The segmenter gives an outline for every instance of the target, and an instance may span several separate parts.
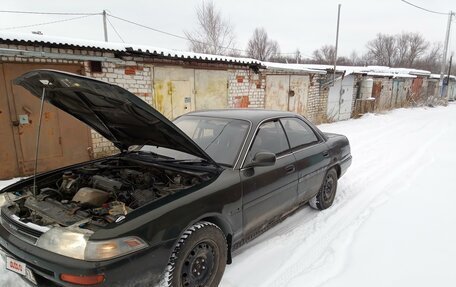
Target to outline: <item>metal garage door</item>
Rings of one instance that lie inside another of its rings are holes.
[[[329,121],[336,121],[350,119],[351,115],[353,101],[353,97],[354,75],[349,75],[340,80],[340,79],[335,81],[334,86],[330,87],[328,98],[327,115]]]
[[[15,85],[11,82],[17,77],[30,70],[42,68],[62,70],[75,73],[80,73],[81,67],[77,65],[16,64],[6,64],[0,64],[0,137],[2,141],[2,146],[0,156],[0,179],[32,174],[34,167],[36,137],[39,119],[40,101],[23,88]],[[92,146],[89,128],[85,125],[71,116],[49,104],[44,104],[43,119],[41,131],[41,143],[39,152],[38,171],[44,171],[90,159],[88,148]]]
[[[228,96],[228,72],[219,70],[192,69],[177,67],[153,67],[153,77],[154,87],[155,108],[168,118],[173,119],[185,113],[197,110],[226,108]]]
[[[266,91],[265,108],[275,110],[290,111],[305,115],[307,114],[307,101],[309,85],[309,76],[291,75],[267,75],[266,80]]]
[[[192,111],[195,109],[195,102],[193,90],[194,90],[194,69],[186,69],[179,67],[154,67],[153,72],[155,108],[169,119],[173,119],[184,113]]]
[[[195,80],[196,102],[196,110],[213,109],[219,109],[227,107],[228,91],[228,71],[212,70],[195,70]]]

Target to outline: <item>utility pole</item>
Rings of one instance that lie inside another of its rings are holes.
[[[445,97],[447,97],[448,96],[450,80],[451,71],[452,65],[452,61],[453,55],[450,56],[450,57],[448,73],[447,77],[445,93]]]
[[[104,34],[104,38],[105,42],[108,42],[108,38],[107,23],[107,15],[106,10],[103,10],[103,20]]]
[[[341,4],[338,4],[338,14],[337,23],[336,40],[335,47],[334,64],[333,81],[333,85],[334,85],[336,77],[337,58],[338,48],[339,32],[340,16]]]
[[[448,17],[447,29],[446,32],[444,48],[441,64],[440,83],[440,95],[443,96],[444,96],[444,90],[443,81],[444,77],[446,60],[447,56],[449,40],[451,25],[452,18],[454,13],[451,10]]]

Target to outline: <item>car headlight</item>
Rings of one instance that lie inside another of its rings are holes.
[[[0,208],[6,204],[6,202],[7,202],[5,193],[1,193],[3,194],[0,194]]]
[[[11,193],[7,193],[5,192],[0,194],[0,208],[7,204],[7,203],[12,202],[15,198],[16,200],[17,196]]]
[[[59,227],[54,227],[42,235],[37,241],[36,246],[65,256],[88,261],[97,261],[106,260],[122,256],[142,249],[148,246],[144,241],[137,237],[127,237],[102,241],[90,241],[89,238],[93,233],[92,231],[81,229],[70,229]]]

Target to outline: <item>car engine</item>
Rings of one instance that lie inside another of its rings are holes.
[[[15,204],[9,207],[10,212],[16,215],[24,223],[31,222],[42,226],[57,225],[64,226],[79,225],[83,224],[85,228],[94,229],[100,228],[118,220],[134,210],[158,199],[199,184],[204,181],[204,177],[183,172],[143,165],[132,165],[127,161],[111,159],[76,168],[40,181],[37,185],[36,195],[33,195],[33,187],[29,186],[20,192],[16,192]]]

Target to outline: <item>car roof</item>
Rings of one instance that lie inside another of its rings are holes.
[[[254,123],[261,121],[265,119],[276,117],[293,116],[297,116],[297,114],[290,112],[274,110],[256,109],[247,109],[225,109],[205,110],[192,112],[182,115],[185,116],[203,116],[221,118],[228,118],[233,119],[246,120]]]

